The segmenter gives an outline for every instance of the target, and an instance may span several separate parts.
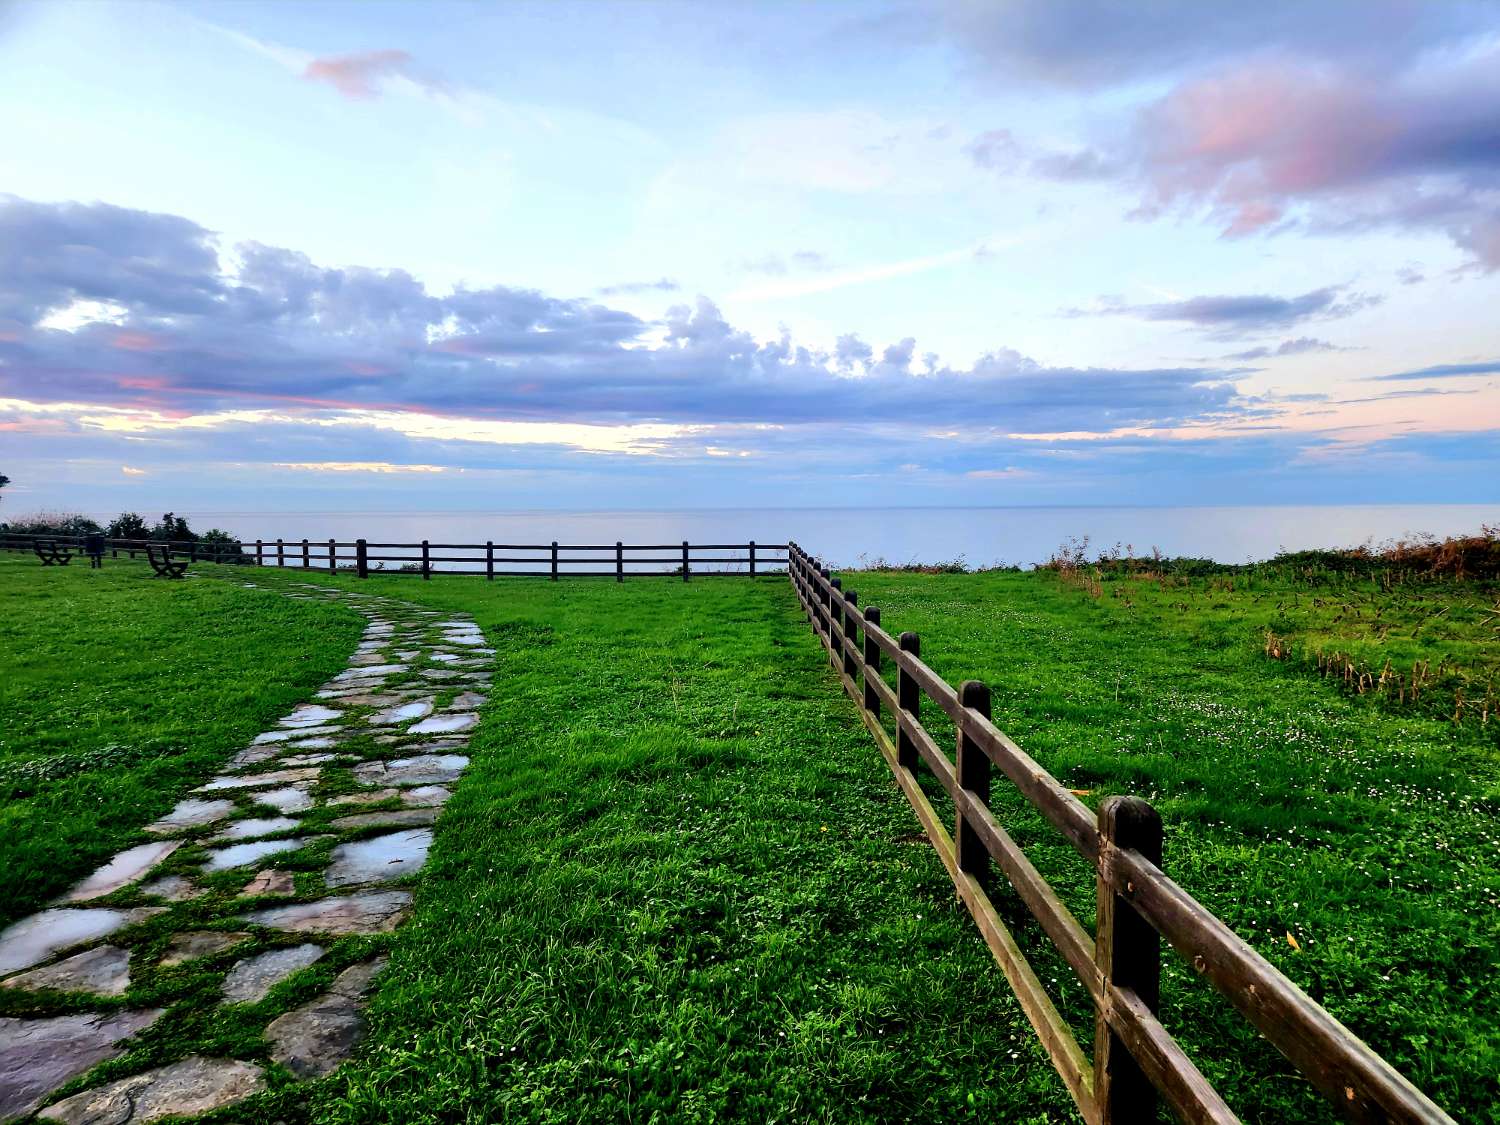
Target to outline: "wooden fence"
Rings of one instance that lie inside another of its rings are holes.
[[[663,544],[510,544],[488,541],[482,544],[369,542],[303,538],[209,543],[176,540],[168,544],[174,556],[190,560],[350,572],[362,578],[373,572],[418,574],[427,579],[434,573],[551,578],[593,576],[623,581],[627,577],[667,576],[687,581],[694,577],[749,576],[784,573],[788,563],[787,544],[694,544],[687,541]],[[85,537],[6,534],[0,537],[0,549],[31,552],[36,539],[49,539],[81,551]],[[150,540],[105,539],[106,552],[115,557],[143,552]]]
[[[788,550],[790,577],[808,619],[969,910],[1085,1121],[1105,1125],[1152,1121],[1162,1101],[1183,1121],[1225,1123],[1239,1120],[1157,1018],[1162,937],[1266,1037],[1347,1119],[1358,1122],[1453,1123],[1449,1117],[1379,1056],[1162,872],[1162,823],[1152,806],[1135,797],[1109,797],[1095,814],[992,723],[988,686],[968,680],[956,690],[921,660],[918,634],[884,631],[878,607],[860,608],[856,594],[793,543]],[[996,768],[1096,871],[1095,936],[1090,936],[989,808],[992,774]],[[1092,1059],[1085,1054],[994,906],[996,866],[1090,995],[1096,1015]],[[956,814],[952,834],[942,823],[917,779],[924,764],[952,800]],[[951,761],[922,722],[924,698],[954,724],[956,753]],[[897,672],[894,690],[883,676],[888,659]],[[887,731],[882,713],[894,720],[895,738]]]

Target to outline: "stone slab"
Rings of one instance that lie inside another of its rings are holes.
[[[327,898],[309,903],[302,903],[256,911],[244,915],[240,920],[287,932],[344,935],[391,932],[404,920],[411,904],[411,894],[400,889]]]
[[[75,1095],[43,1110],[40,1117],[73,1125],[138,1125],[171,1115],[197,1115],[232,1105],[266,1088],[262,1067],[242,1061],[191,1057]]]
[[[286,1067],[301,1080],[328,1075],[351,1055],[364,1030],[361,998],[373,979],[385,966],[386,958],[380,957],[354,966],[341,973],[327,993],[311,1002],[284,1014],[268,1025],[265,1034],[271,1045],[271,1057]]]
[[[102,1061],[118,1056],[124,1050],[123,1041],[159,1020],[165,1008],[105,1013],[80,1013],[40,1019],[0,1018],[0,1122],[32,1112],[45,1096]]]
[[[52,989],[68,992],[87,992],[104,996],[121,996],[128,990],[130,979],[130,952],[111,945],[103,945],[71,956],[59,962],[6,978],[3,987],[31,990]]]
[[[137,881],[181,846],[181,841],[159,841],[136,846],[119,853],[107,863],[70,890],[61,901],[70,903],[87,901],[107,895]]]
[[[319,960],[326,952],[321,946],[309,943],[296,946],[271,950],[238,962],[230,971],[223,983],[222,990],[225,1003],[256,1003],[265,998],[276,984]]]
[[[251,935],[243,932],[205,931],[190,931],[174,935],[171,939],[167,950],[160,963],[163,967],[170,967],[217,953],[250,939]]]

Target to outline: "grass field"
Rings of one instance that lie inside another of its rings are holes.
[[[248,590],[222,580],[153,581],[144,562],[113,561],[97,572],[78,562],[66,568],[42,568],[35,559],[0,554],[0,889],[0,927],[30,912],[139,838],[139,829],[170,809],[175,800],[343,665],[363,626],[360,617],[336,607],[289,600],[270,590]]]
[[[851,706],[840,693],[784,579],[632,583],[314,578],[472,614],[497,649],[496,685],[472,745],[474,761],[443,817],[413,921],[395,935],[362,1056],[300,1098],[284,1089],[266,1097],[263,1112],[286,1122],[1076,1120],[1065,1095]],[[919,629],[927,661],[949,678],[989,680],[998,722],[1087,801],[1129,790],[1155,801],[1167,823],[1167,870],[1462,1121],[1499,1120],[1500,1019],[1491,1000],[1500,940],[1499,787],[1493,724],[1449,720],[1377,694],[1356,695],[1301,660],[1267,657],[1265,632],[1346,649],[1360,638],[1291,579],[1104,582],[1098,591],[1052,574],[920,575],[869,572],[847,578],[892,630]],[[209,567],[199,582],[156,583],[121,565],[96,575],[2,560],[4,762],[56,760],[116,743],[147,748],[96,762],[20,798],[21,837],[96,848],[63,878],[37,868],[33,903],[81,873],[343,662],[359,627],[334,608],[231,587]],[[1165,1020],[1247,1121],[1328,1120],[1317,1098],[1213,995],[1175,966],[1165,985]],[[1009,825],[1086,921],[1094,912],[1089,873],[1024,809],[999,797]],[[1411,658],[1437,660],[1464,643],[1483,660],[1485,619],[1456,604],[1441,618],[1458,638],[1421,626]],[[1017,929],[1083,1033],[1084,997],[1032,928]],[[161,632],[176,638],[149,691],[125,654]],[[1483,599],[1474,586],[1411,588],[1419,598]],[[65,649],[48,637],[82,621],[100,625]],[[47,827],[51,805],[72,810],[67,834]],[[1393,600],[1388,618],[1436,611]],[[7,841],[8,858],[34,864],[31,849]],[[254,572],[269,587],[301,573]]]

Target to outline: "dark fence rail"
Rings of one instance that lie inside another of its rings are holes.
[[[788,548],[790,578],[809,621],[1006,977],[1080,1112],[1090,1125],[1152,1122],[1162,1101],[1184,1122],[1232,1123],[1239,1120],[1157,1018],[1162,937],[1351,1121],[1453,1124],[1435,1104],[1162,871],[1162,823],[1152,806],[1134,797],[1107,797],[1096,815],[991,722],[989,687],[972,680],[955,689],[921,660],[918,634],[885,632],[878,607],[859,608],[857,594],[794,544]],[[1096,871],[1096,925],[1091,937],[988,807],[996,768]],[[1096,1011],[1092,1058],[1087,1057],[994,906],[996,867],[1088,992]],[[950,835],[918,781],[924,764],[954,803],[955,828]],[[956,752],[951,760],[922,722],[924,698],[953,723]],[[884,677],[888,660],[897,673],[894,690]]]
[[[173,556],[189,560],[349,572],[363,578],[372,572],[418,574],[427,579],[434,573],[498,576],[615,578],[664,576],[689,580],[694,577],[749,576],[785,573],[788,563],[787,544],[738,543],[572,544],[457,543],[344,541],[306,538],[224,542],[174,541],[165,544]],[[82,553],[86,536],[4,534],[0,536],[0,549],[32,552],[38,541],[56,543]],[[163,546],[158,540],[105,539],[105,550],[111,557],[142,555],[148,546]]]

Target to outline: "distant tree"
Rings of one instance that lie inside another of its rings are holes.
[[[10,483],[10,478],[4,474],[0,472],[0,490]]]
[[[214,527],[197,538],[200,556],[207,556],[221,562],[235,562],[248,561],[239,543],[227,532]]]
[[[157,525],[150,530],[150,538],[159,541],[196,541],[197,536],[190,528],[187,520],[169,512],[163,515]]]
[[[148,538],[150,534],[150,528],[139,514],[132,512],[123,512],[109,523],[106,532],[110,538],[140,540]]]
[[[103,528],[93,519],[74,513],[41,512],[1,525],[11,533],[26,535],[41,535],[78,536],[102,532]]]

